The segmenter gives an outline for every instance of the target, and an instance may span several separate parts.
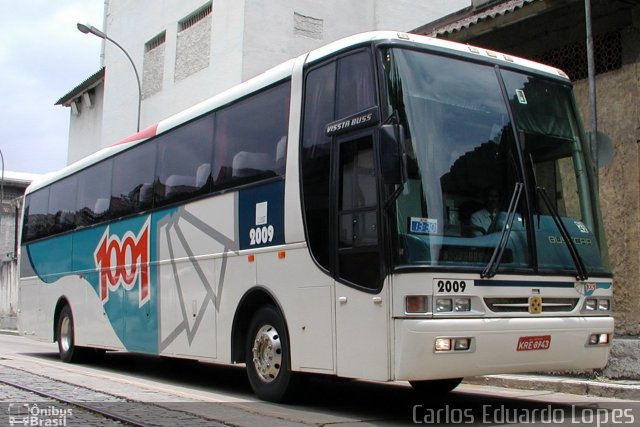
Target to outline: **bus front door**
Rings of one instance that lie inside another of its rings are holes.
[[[389,307],[388,286],[383,286],[383,273],[380,243],[377,167],[373,134],[368,130],[345,138],[337,138],[336,163],[337,176],[334,181],[337,185],[334,199],[336,226],[332,228],[337,231],[334,237],[335,246],[336,300],[337,363],[338,376],[387,380],[390,374],[388,329]]]

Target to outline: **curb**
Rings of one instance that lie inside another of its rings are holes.
[[[19,336],[19,332],[17,330],[11,329],[0,329],[0,334],[3,335],[8,335]]]
[[[466,377],[463,383],[527,390],[537,390],[580,395],[586,395],[598,397],[632,400],[640,401],[640,382],[627,383],[623,382],[607,382],[591,380],[587,380],[564,377],[533,375],[487,375],[489,376]]]

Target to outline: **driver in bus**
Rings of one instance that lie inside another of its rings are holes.
[[[473,236],[480,236],[487,233],[496,219],[499,211],[500,199],[500,195],[498,191],[495,187],[486,187],[483,191],[484,208],[473,213],[470,218],[471,225],[472,225],[478,228],[473,230]]]

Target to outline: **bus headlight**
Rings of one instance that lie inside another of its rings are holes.
[[[611,308],[610,299],[608,298],[587,298],[583,306],[583,312],[610,312]]]
[[[608,345],[610,342],[610,334],[606,333],[595,333],[590,335],[588,343],[589,346]]]
[[[472,351],[471,346],[472,338],[468,337],[439,337],[435,338],[434,345],[434,351],[437,353],[469,352]]]
[[[453,308],[453,300],[449,298],[437,298],[436,301],[436,312],[451,312]]]
[[[459,312],[471,311],[471,302],[470,298],[455,298],[454,301],[454,311]]]
[[[435,351],[438,352],[446,352],[451,351],[451,342],[452,340],[448,338],[436,338],[435,343]]]
[[[436,298],[435,303],[435,309],[436,313],[471,312],[471,298]]]
[[[598,310],[601,311],[610,311],[610,300],[606,299],[598,299]]]
[[[470,339],[468,338],[459,338],[454,340],[454,351],[465,351],[469,350],[470,346]]]

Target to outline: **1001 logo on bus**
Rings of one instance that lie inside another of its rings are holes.
[[[95,264],[99,272],[99,298],[104,305],[109,299],[109,293],[117,290],[120,285],[129,292],[138,282],[139,287],[139,307],[143,306],[150,298],[148,265],[149,257],[149,219],[147,219],[137,235],[128,230],[121,238],[114,234],[110,234],[110,229],[107,227],[94,253]]]

